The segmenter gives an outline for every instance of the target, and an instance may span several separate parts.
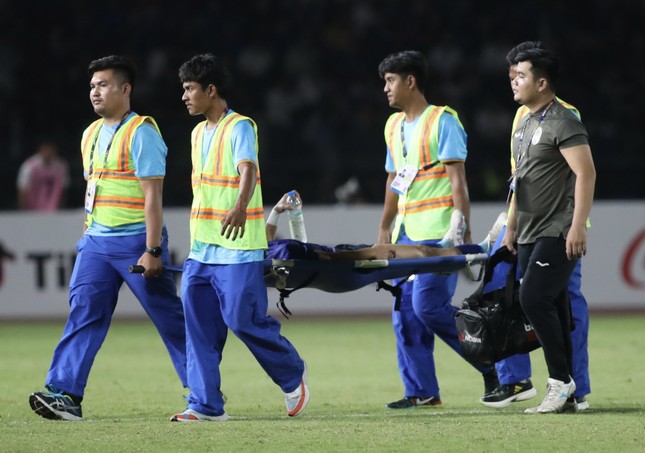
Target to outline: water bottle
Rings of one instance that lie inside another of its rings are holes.
[[[289,225],[291,236],[291,238],[302,242],[307,242],[307,237],[302,209],[302,202],[294,190],[287,193],[288,195],[287,202],[293,209],[287,210],[289,218]]]

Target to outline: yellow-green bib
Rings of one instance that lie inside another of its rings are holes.
[[[92,212],[86,216],[86,222],[88,226],[94,221],[109,227],[144,222],[145,218],[144,208],[145,198],[138,179],[135,174],[135,170],[131,155],[131,148],[135,130],[145,123],[151,124],[159,133],[159,129],[153,117],[135,115],[127,119],[114,135],[106,160],[104,155],[99,155],[97,148],[92,153],[92,147],[96,147],[98,136],[104,120],[100,119],[92,123],[83,134],[81,145],[84,170],[88,180],[96,182],[96,195]]]
[[[191,178],[193,193],[193,200],[190,219],[191,243],[195,240],[236,250],[254,250],[267,248],[259,166],[257,170],[257,183],[247,209],[247,217],[244,236],[235,240],[228,239],[221,234],[221,220],[233,207],[238,197],[240,178],[233,158],[232,135],[234,126],[240,121],[247,120],[251,123],[257,136],[257,128],[252,119],[230,111],[218,124],[205,160],[203,160],[203,135],[207,122],[202,122],[194,128],[191,136],[193,169]],[[256,138],[256,156],[258,149]]]
[[[392,114],[385,125],[385,139],[397,172],[407,163],[419,170],[416,177],[405,194],[399,196],[398,207],[392,238],[396,241],[403,223],[405,227],[405,232],[409,238],[416,241],[441,238],[449,228],[451,215],[454,208],[451,185],[445,167],[438,159],[439,143],[438,139],[439,121],[443,111],[451,114],[459,121],[457,113],[449,107],[429,105],[415,125],[412,137],[412,143],[406,144],[407,156],[403,156],[403,145],[401,137],[401,127],[406,115],[402,112]]]

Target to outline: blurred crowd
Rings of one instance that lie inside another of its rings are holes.
[[[89,102],[87,64],[92,60],[115,52],[132,57],[140,72],[134,92],[134,110],[156,118],[169,148],[165,206],[188,206],[191,198],[189,182],[189,133],[198,120],[187,115],[176,70],[183,61],[198,53],[211,52],[226,60],[235,79],[228,106],[255,119],[259,125],[260,157],[265,199],[276,199],[287,190],[296,187],[309,203],[382,203],[385,182],[383,126],[390,112],[376,68],[387,54],[408,48],[425,52],[431,64],[431,75],[426,95],[431,104],[447,104],[457,110],[468,134],[469,156],[466,169],[473,201],[500,201],[506,197],[509,168],[509,142],[512,117],[517,106],[512,100],[504,56],[511,47],[524,40],[541,40],[562,57],[562,75],[557,94],[579,108],[589,133],[598,172],[597,198],[616,199],[645,198],[645,188],[639,181],[645,167],[645,156],[640,150],[638,98],[645,90],[645,27],[645,5],[642,1],[606,2],[591,0],[584,5],[566,2],[530,0],[508,4],[501,2],[398,0],[253,0],[238,2],[201,1],[163,2],[144,0],[91,2],[80,0],[18,2],[0,0],[0,151],[4,161],[0,168],[1,210],[18,208],[16,182],[20,166],[43,140],[54,140],[70,168],[67,207],[82,207],[84,184],[81,173],[79,143],[82,131],[95,117]]]

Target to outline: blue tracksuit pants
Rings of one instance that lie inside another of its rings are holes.
[[[55,350],[46,383],[72,395],[83,396],[92,364],[107,334],[121,287],[124,281],[137,298],[157,329],[170,355],[172,362],[183,385],[187,386],[186,365],[185,328],[183,310],[172,274],[165,272],[158,278],[145,279],[142,275],[129,273],[129,265],[135,264],[144,252],[146,245],[145,234],[130,236],[107,237],[84,235],[77,244],[77,255],[71,279],[69,296],[70,312],[61,340]],[[164,231],[162,244],[164,264],[169,264],[167,233]]]
[[[220,390],[221,383],[220,364],[229,328],[245,344],[268,375],[285,392],[292,392],[300,383],[304,370],[304,363],[293,345],[280,334],[281,325],[276,319],[267,315],[268,303],[266,286],[263,279],[263,262],[218,265],[201,263],[188,258],[184,266],[182,281],[182,295],[186,320],[188,364],[188,381],[191,392],[188,399],[188,408],[207,415],[221,415],[224,411],[224,404]]]
[[[462,354],[455,321],[456,307],[450,304],[457,284],[457,272],[449,275],[429,274],[421,274],[402,286],[402,295],[398,309],[394,307],[392,316],[397,348],[397,356],[400,374],[404,385],[406,397],[440,397],[440,391],[435,369],[434,353],[434,336],[437,335],[457,353]],[[405,244],[437,244],[437,240],[415,242],[408,238],[403,229],[396,243]],[[491,371],[487,369],[478,371]]]

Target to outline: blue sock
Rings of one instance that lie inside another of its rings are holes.
[[[465,244],[455,247],[463,254],[469,254],[488,253],[481,244]]]

